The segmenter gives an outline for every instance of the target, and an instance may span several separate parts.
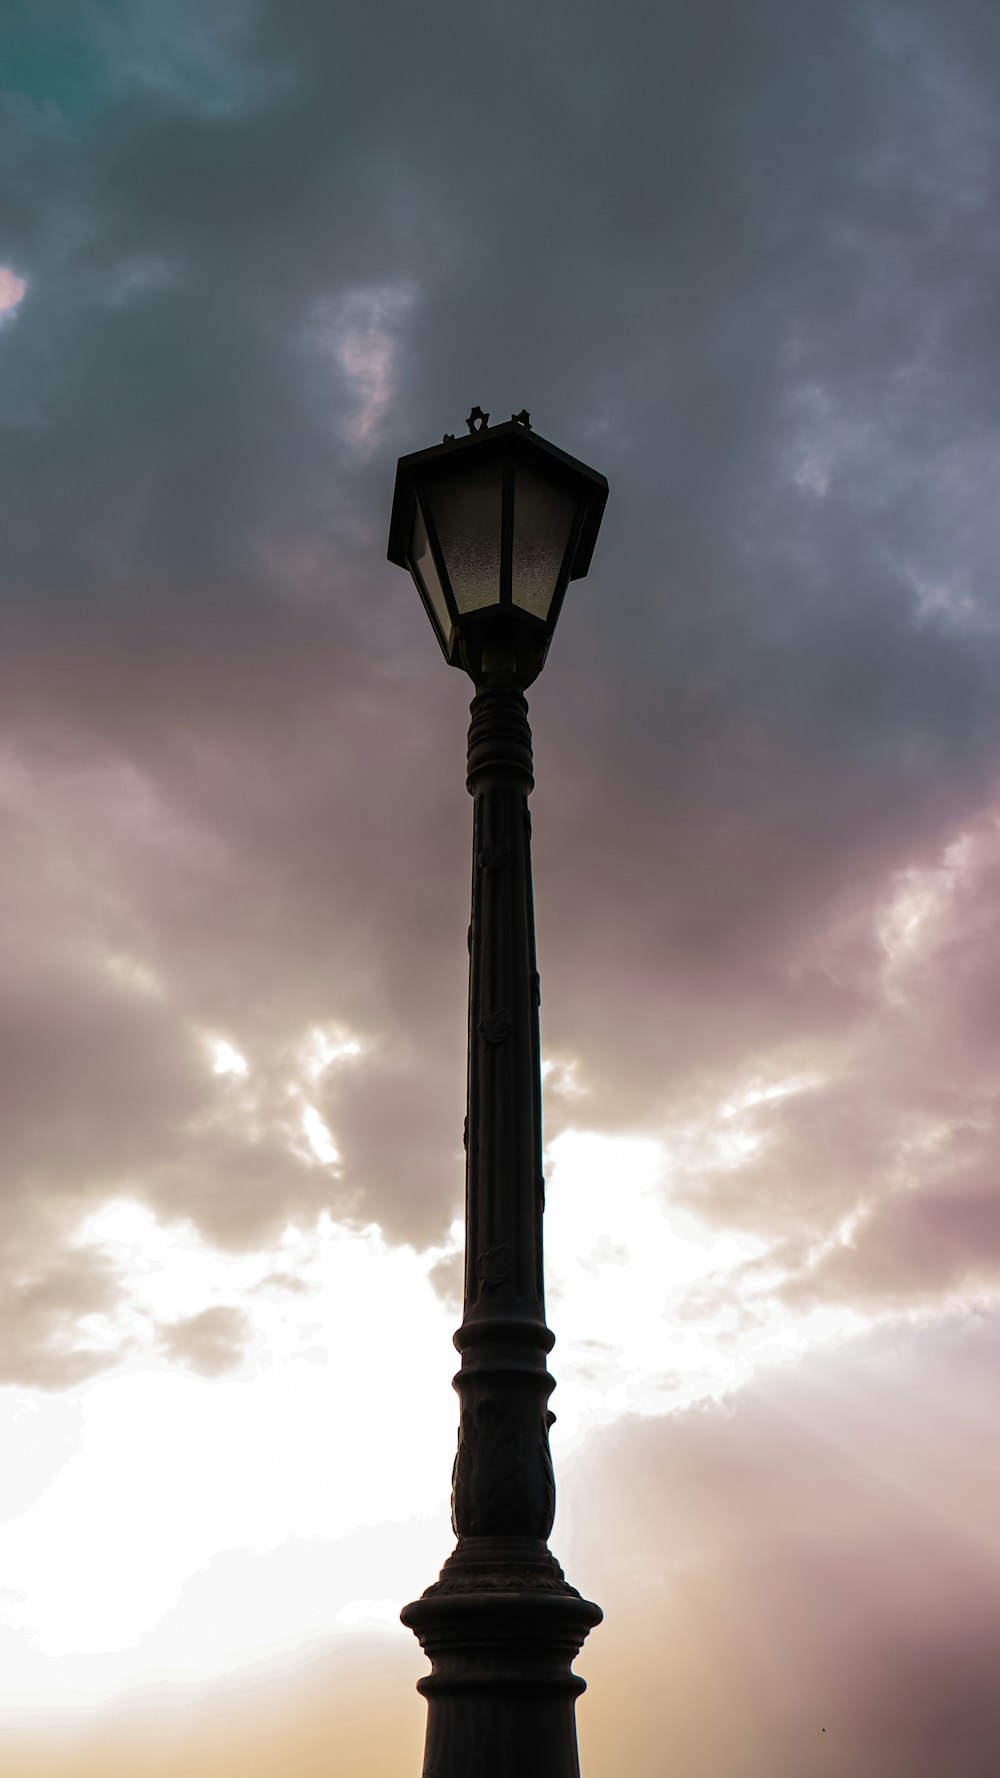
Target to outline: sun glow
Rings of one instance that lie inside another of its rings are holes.
[[[338,1062],[353,1061],[363,1054],[364,1046],[360,1039],[347,1033],[341,1027],[328,1027],[312,1028],[299,1050],[299,1060],[304,1073],[311,1082],[320,1079]]]
[[[249,1065],[246,1057],[227,1040],[219,1038],[211,1038],[206,1041],[212,1058],[212,1071],[214,1075],[244,1077],[249,1073]]]
[[[8,266],[0,266],[0,323],[14,315],[25,295],[27,288],[27,281],[20,277]]]
[[[352,1233],[324,1217],[312,1232],[289,1228],[270,1251],[226,1255],[201,1240],[189,1224],[161,1225],[149,1211],[123,1198],[88,1219],[79,1236],[112,1262],[127,1287],[109,1347],[118,1353],[117,1369],[59,1397],[18,1395],[4,1415],[10,1466],[42,1461],[41,1484],[10,1502],[0,1533],[0,1622],[7,1634],[6,1709],[40,1699],[93,1703],[141,1680],[205,1676],[308,1637],[392,1626],[401,1600],[420,1590],[448,1550],[447,1498],[458,1414],[452,1390],[454,1313],[433,1292],[430,1274],[460,1253],[463,1227],[456,1222],[445,1245],[422,1252],[388,1245],[376,1228]],[[844,1335],[840,1324],[805,1326],[762,1292],[755,1321],[734,1318],[745,1263],[761,1258],[763,1243],[715,1231],[670,1204],[671,1155],[659,1141],[567,1131],[550,1144],[546,1226],[549,1320],[557,1336],[554,1448],[562,1464],[588,1430],[624,1414],[654,1414],[724,1394],[762,1369]],[[220,1327],[233,1347],[221,1372],[217,1360]]]
[[[134,1206],[123,1203],[93,1219],[88,1233],[131,1265],[132,1314],[147,1330],[147,1346],[112,1375],[75,1392],[75,1448],[41,1494],[0,1528],[0,1566],[4,1575],[1,1621],[24,1642],[9,1681],[15,1691],[57,1688],[96,1663],[110,1675],[143,1670],[142,1642],[163,1627],[161,1656],[193,1673],[214,1669],[214,1629],[191,1618],[183,1602],[207,1569],[229,1553],[262,1557],[293,1541],[334,1545],[377,1523],[431,1520],[442,1511],[454,1434],[449,1316],[427,1283],[430,1257],[387,1247],[375,1230],[351,1235],[325,1221],[312,1237],[290,1232],[271,1256],[222,1256],[205,1247],[189,1229],[166,1230]],[[207,1290],[215,1300],[239,1304],[252,1330],[240,1372],[213,1380],[171,1369],[149,1347],[157,1325],[204,1305]],[[359,1595],[357,1564],[348,1557],[313,1630],[359,1620],[338,1615]],[[39,1400],[30,1425],[66,1405]],[[13,1417],[7,1430],[16,1444],[19,1421]],[[233,1597],[227,1612],[239,1619],[239,1598]],[[281,1279],[289,1275],[300,1286],[291,1294]],[[274,1634],[281,1641],[281,1610],[276,1611]]]
[[[783,1304],[772,1288],[783,1274],[760,1270],[768,1251],[766,1243],[741,1231],[719,1232],[670,1202],[670,1181],[678,1159],[660,1141],[568,1131],[552,1142],[548,1152],[546,1254],[551,1323],[558,1337],[558,1442],[571,1445],[593,1426],[622,1414],[656,1414],[717,1398],[790,1355],[840,1342],[864,1324],[863,1318],[821,1308],[807,1314]],[[748,1093],[751,1102],[782,1095],[777,1088]],[[709,1158],[715,1167],[724,1163],[717,1147]],[[745,1146],[727,1164],[741,1165]]]
[[[304,1104],[302,1112],[302,1123],[309,1146],[315,1158],[324,1165],[333,1165],[339,1161],[340,1155],[332,1138],[329,1128],[316,1107],[311,1104]]]

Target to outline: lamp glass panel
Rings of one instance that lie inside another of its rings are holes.
[[[577,513],[577,500],[572,493],[543,479],[523,466],[517,466],[514,485],[512,595],[514,604],[542,620],[547,620]]]
[[[430,601],[438,628],[445,643],[450,639],[451,623],[444,594],[433,557],[425,524],[419,503],[415,502],[410,551],[411,566],[422,584]]]
[[[423,495],[433,519],[441,553],[459,614],[499,603],[501,583],[501,527],[502,465],[496,460],[429,485]]]

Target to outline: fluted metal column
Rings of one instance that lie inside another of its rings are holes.
[[[541,1091],[528,795],[533,787],[531,740],[525,699],[516,688],[480,688],[471,706],[467,783],[475,802],[470,973],[464,1317],[454,1341],[463,1358],[455,1383],[462,1406],[451,1505],[457,1545],[436,1583],[401,1614],[430,1657],[433,1672],[418,1684],[429,1705],[424,1778],[579,1778],[574,1702],[585,1687],[570,1665],[602,1612],[570,1586],[546,1545],[553,1521],[555,1492],[548,1436],[552,1382],[545,1360],[554,1340],[545,1323],[542,1252]]]

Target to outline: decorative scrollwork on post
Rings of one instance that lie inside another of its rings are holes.
[[[476,1273],[483,1288],[501,1285],[510,1279],[512,1271],[512,1263],[509,1243],[504,1242],[496,1245],[478,1256],[476,1263]]]
[[[510,852],[508,846],[501,842],[495,842],[482,847],[478,853],[478,860],[480,867],[486,870],[498,870],[506,866],[510,857]]]
[[[479,1034],[486,1045],[497,1045],[506,1041],[511,1034],[512,1022],[510,1013],[504,1008],[483,1016],[479,1023]]]
[[[555,1483],[547,1430],[553,1417],[546,1411],[526,1421],[510,1379],[498,1380],[496,1388],[479,1394],[463,1414],[453,1471],[452,1523],[458,1537],[513,1536],[547,1540],[554,1519]]]

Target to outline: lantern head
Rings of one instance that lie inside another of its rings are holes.
[[[410,571],[447,661],[466,670],[478,685],[502,681],[527,687],[541,671],[568,582],[587,573],[608,493],[606,478],[531,432],[527,411],[489,429],[488,416],[476,407],[468,419],[469,435],[401,458],[398,462],[387,557]]]

